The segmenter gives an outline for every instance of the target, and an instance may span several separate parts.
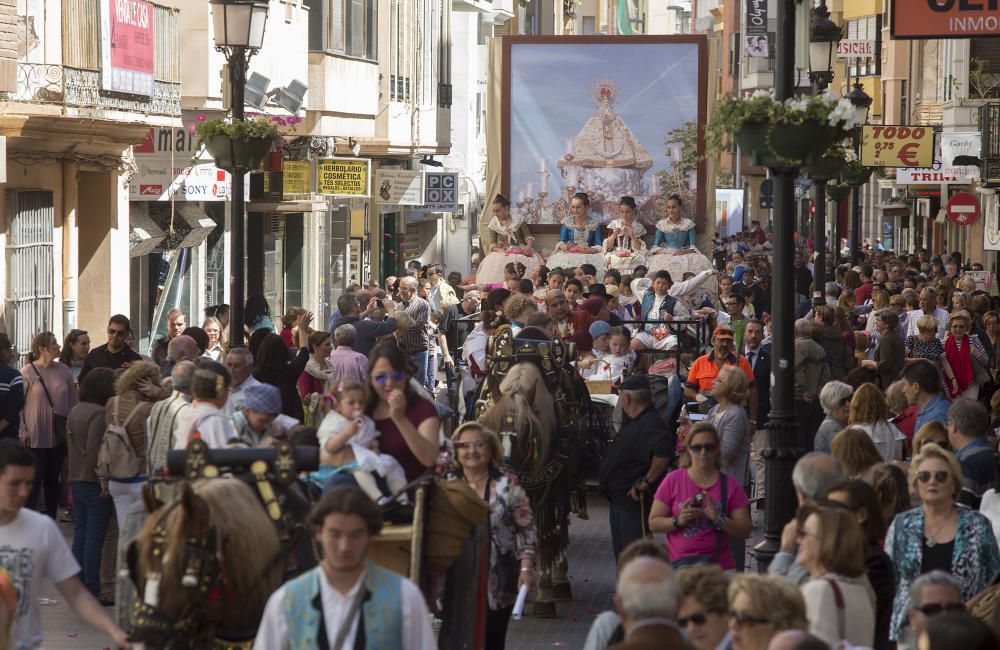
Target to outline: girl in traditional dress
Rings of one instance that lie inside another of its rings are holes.
[[[646,246],[643,238],[647,232],[644,226],[636,220],[637,206],[633,196],[623,196],[619,203],[619,219],[612,220],[608,225],[611,234],[604,242],[608,269],[615,269],[623,273],[632,273],[637,266],[646,264]]]
[[[504,282],[503,268],[511,262],[518,262],[529,270],[543,263],[544,259],[533,250],[534,239],[521,216],[515,216],[510,213],[510,203],[508,199],[499,193],[495,198],[491,206],[493,215],[486,230],[482,234],[482,245],[488,253],[477,269],[476,284],[486,285]]]
[[[595,277],[604,277],[605,266],[602,245],[601,224],[590,218],[590,197],[578,191],[570,202],[570,210],[573,214],[563,219],[555,252],[550,255],[548,264],[549,268],[561,267],[567,269],[591,263],[597,271]]]
[[[648,277],[653,277],[658,270],[667,270],[675,282],[681,280],[686,272],[696,273],[713,268],[708,258],[698,250],[696,242],[696,231],[694,222],[683,215],[683,201],[679,195],[673,194],[666,201],[667,218],[657,221],[655,241],[648,257]],[[713,296],[717,294],[717,285],[713,277],[703,287]]]

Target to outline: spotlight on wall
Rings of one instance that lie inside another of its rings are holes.
[[[268,88],[270,79],[259,73],[255,72],[250,75],[245,86],[244,98],[245,104],[252,106],[259,109],[263,109],[268,99]]]
[[[419,163],[426,166],[440,167],[444,166],[443,162],[435,160],[433,156],[429,156],[425,155],[420,159]]]
[[[355,157],[359,157],[361,150],[361,146],[359,142],[352,137],[350,137],[348,142],[350,150]]]

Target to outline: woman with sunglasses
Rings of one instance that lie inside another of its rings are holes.
[[[897,640],[908,615],[910,583],[920,575],[936,569],[952,573],[960,580],[963,600],[967,601],[987,587],[1000,568],[1000,552],[989,520],[979,512],[955,506],[963,484],[963,477],[959,463],[952,454],[933,444],[926,444],[913,459],[910,468],[911,484],[917,489],[921,505],[897,516],[890,527],[884,547],[894,563],[896,571],[896,593],[890,630],[890,639]]]
[[[820,390],[819,400],[826,416],[817,430],[814,440],[814,450],[830,454],[833,437],[847,426],[850,413],[850,408],[853,389],[850,385],[839,381],[830,381]]]
[[[703,565],[684,568],[677,572],[676,578],[681,595],[677,612],[677,623],[696,650],[713,650],[729,647],[728,610],[727,591],[730,580],[718,566]]]
[[[733,650],[767,650],[771,639],[784,630],[806,630],[808,626],[805,603],[799,589],[784,577],[746,573],[735,576],[728,589],[729,609],[729,628]]]
[[[970,334],[971,318],[967,311],[959,311],[952,314],[948,320],[948,334],[945,338],[943,364],[946,386],[951,400],[963,397],[978,399],[979,385],[975,361],[982,368],[989,367],[989,358],[978,337]],[[982,383],[986,383],[985,376]]]
[[[87,331],[77,329],[73,329],[67,335],[61,350],[59,361],[71,369],[75,381],[79,382],[79,376],[87,356],[90,351],[90,338]]]
[[[666,534],[668,552],[675,567],[714,563],[729,571],[737,570],[730,547],[729,539],[744,540],[751,535],[751,521],[749,511],[749,500],[739,480],[721,472],[722,460],[720,437],[714,426],[707,422],[698,422],[688,433],[678,469],[668,474],[657,489],[649,517],[650,532]]]
[[[369,356],[368,377],[370,392],[367,414],[372,417],[380,434],[380,445],[382,452],[393,456],[403,468],[408,481],[414,480],[435,464],[439,449],[439,434],[440,422],[436,408],[431,401],[422,397],[411,381],[413,377],[408,355],[394,342],[381,342],[374,347]]]

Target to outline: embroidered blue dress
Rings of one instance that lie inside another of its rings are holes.
[[[686,273],[698,274],[703,271],[713,269],[710,260],[698,250],[696,228],[694,222],[686,217],[676,222],[666,219],[662,219],[656,223],[656,233],[653,246],[648,257],[648,270],[647,277],[653,277],[659,270],[668,270],[674,283],[681,282]],[[713,300],[718,292],[717,282],[714,277],[706,281],[702,287]],[[682,297],[682,302],[692,308],[693,302]],[[686,254],[675,254],[683,250]]]
[[[1000,568],[1000,554],[990,521],[982,514],[964,507],[957,507],[958,521],[950,572],[962,585],[961,599],[966,602],[987,587]],[[897,516],[890,527],[885,542],[885,550],[894,564],[896,576],[896,591],[890,629],[890,639],[897,640],[901,630],[907,621],[910,585],[922,572],[924,536],[924,509],[919,506]]]
[[[575,224],[573,217],[569,216],[561,222],[560,242],[572,245],[601,248],[603,243],[602,232],[602,226],[596,221],[590,219],[585,227]],[[592,264],[597,270],[597,279],[599,280],[603,277],[606,267],[604,255],[600,252],[594,253],[573,253],[565,251],[557,251],[548,257],[547,266],[551,268],[566,268],[577,267],[583,264]]]

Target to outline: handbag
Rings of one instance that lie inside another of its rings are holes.
[[[49,402],[52,415],[53,447],[57,447],[67,442],[67,420],[66,416],[57,414],[54,409],[54,403],[42,377],[33,362],[30,365],[34,371],[46,395],[47,401]]]
[[[694,555],[681,558],[674,560],[672,564],[675,569],[698,565],[719,564],[721,559],[722,541],[725,535],[721,528],[717,528],[716,533],[716,543],[713,555]],[[720,511],[722,515],[726,515],[726,507],[728,499],[727,481],[728,477],[724,472],[720,472],[721,494]]]

